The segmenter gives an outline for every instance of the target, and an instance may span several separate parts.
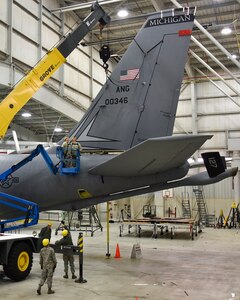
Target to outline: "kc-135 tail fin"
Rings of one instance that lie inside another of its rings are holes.
[[[195,8],[185,8],[181,9],[174,9],[160,12],[148,18],[109,78],[92,103],[86,114],[76,127],[70,132],[70,136],[76,136],[79,142],[86,148],[124,150],[128,149],[150,138],[161,137],[172,135],[175,117],[184,70],[195,14]]]

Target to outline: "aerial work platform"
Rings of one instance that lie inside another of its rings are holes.
[[[201,226],[198,221],[193,219],[177,218],[160,218],[154,217],[156,218],[145,218],[137,219],[123,220],[120,226],[120,236],[122,236],[126,225],[128,230],[128,234],[130,234],[133,227],[135,228],[135,235],[141,238],[141,233],[143,230],[148,231],[152,231],[152,238],[157,238],[159,231],[162,236],[165,230],[166,233],[170,231],[171,239],[174,237],[176,230],[189,232],[189,235],[192,240],[194,240],[194,236],[196,236],[202,231]]]

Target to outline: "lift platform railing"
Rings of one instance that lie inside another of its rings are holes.
[[[56,150],[56,155],[60,161],[59,169],[61,174],[76,174],[80,172],[80,152],[77,148],[76,153],[76,157],[68,156],[70,157],[65,157],[63,152],[63,148],[60,146],[58,146]]]
[[[11,231],[17,229],[28,227],[34,225],[38,223],[39,215],[39,209],[37,204],[27,200],[7,194],[0,192],[0,204],[2,204],[24,212],[24,215],[14,218],[6,220],[0,221],[0,232],[3,233],[6,231]],[[22,223],[10,226],[12,225],[9,224],[19,221],[23,221]]]

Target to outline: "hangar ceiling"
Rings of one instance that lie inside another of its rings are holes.
[[[229,53],[238,55],[239,60],[239,55],[240,31],[239,29],[240,23],[239,17],[240,15],[240,0],[207,0],[201,1],[197,0],[187,1],[183,1],[147,0],[128,0],[112,3],[108,5],[102,5],[112,18],[111,24],[109,26],[107,40],[109,40],[113,56],[121,56],[125,51],[132,39],[141,27],[148,14],[165,9],[170,9],[183,6],[196,6],[197,10],[196,19]],[[219,60],[227,67],[231,68],[235,64],[200,30],[196,27],[192,35]],[[84,18],[88,12],[90,8],[81,8],[82,4],[93,1],[86,1],[68,0],[64,1],[80,18]],[[205,60],[212,67],[217,67],[217,63],[209,60],[209,57],[192,41],[191,46],[191,50]],[[121,19],[117,16],[117,11],[121,8],[126,8],[130,14],[126,17]],[[234,32],[230,35],[226,36],[222,35],[220,31],[228,24]],[[191,56],[191,64],[198,67],[202,67],[201,63]],[[77,9],[77,3],[79,3],[79,9]],[[58,2],[64,5],[63,1]],[[111,40],[117,41],[114,44]]]
[[[234,76],[234,69],[239,68],[240,64],[239,55],[240,57],[240,0],[192,0],[187,2],[183,1],[147,0],[113,1],[107,0],[108,3],[103,5],[105,11],[110,15],[112,19],[111,23],[104,32],[103,36],[103,40],[99,40],[99,30],[94,30],[94,45],[99,46],[104,42],[109,43],[112,55],[112,59],[117,63],[127,48],[129,44],[142,25],[148,14],[154,13],[159,10],[176,8],[182,6],[197,6],[197,11],[196,18],[201,28],[195,26],[189,52],[189,63],[186,69],[185,79],[189,79],[196,70],[200,76],[211,68],[215,70],[219,69],[219,62]],[[32,100],[23,108],[33,114],[31,119],[24,119],[21,115],[22,111],[19,112],[14,119],[14,124],[21,125],[21,128],[29,130],[35,134],[44,136],[46,140],[55,142],[64,136],[67,131],[73,127],[76,122],[66,114],[57,112],[46,105],[40,104],[36,101]],[[61,9],[62,12],[67,9],[78,18],[83,19],[89,14],[89,7],[84,9],[83,5],[94,1],[62,0],[56,0],[59,5],[56,9]],[[126,8],[130,14],[127,17],[120,19],[117,15],[118,8]],[[231,35],[222,35],[220,31],[227,25],[232,29]],[[0,84],[0,93],[2,99],[9,92]],[[60,134],[53,131],[56,126],[61,126],[64,130]],[[236,55],[236,58],[229,57],[227,53]]]

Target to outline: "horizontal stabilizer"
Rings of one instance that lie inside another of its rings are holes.
[[[89,170],[89,173],[94,175],[111,176],[139,176],[160,173],[184,165],[187,160],[206,140],[211,138],[213,136],[189,135],[187,136],[173,136],[158,138],[152,138],[132,148],[108,161]]]
[[[176,186],[188,186],[203,185],[212,184],[220,181],[229,177],[235,176],[237,174],[238,168],[236,167],[227,170],[220,174],[214,177],[210,177],[208,174],[208,172],[204,172],[191,176],[179,181],[176,182],[179,183],[174,185]]]

